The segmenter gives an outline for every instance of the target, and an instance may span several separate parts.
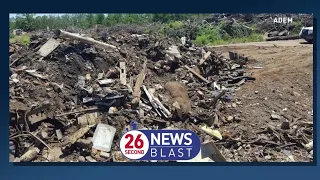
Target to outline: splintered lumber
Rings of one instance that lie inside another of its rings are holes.
[[[145,74],[146,68],[147,60],[145,60],[143,65],[143,69],[141,71],[138,75],[136,81],[133,93],[133,97],[132,104],[138,104],[140,99],[141,94],[141,90],[140,89],[142,85],[145,78]]]
[[[79,139],[83,136],[90,130],[90,126],[87,126],[83,127],[78,130],[72,134],[68,136],[63,137],[62,140],[63,140],[62,143],[63,141],[62,145],[65,146],[71,145],[73,144]]]
[[[85,37],[75,34],[65,31],[61,30],[59,30],[58,33],[61,37],[69,38],[75,40],[81,41],[85,43],[91,44],[95,44],[101,46],[105,48],[110,48],[117,49],[117,47],[113,45],[112,45],[102,42],[92,39],[94,38]]]
[[[206,79],[202,76],[186,65],[185,64],[185,68],[193,74],[203,81],[207,83],[210,83],[210,81]]]
[[[200,65],[202,65],[208,58],[211,54],[211,53],[209,50],[200,61],[199,64]]]
[[[84,109],[71,112],[64,113],[55,115],[55,117],[59,117],[73,114],[82,113],[90,111],[100,110],[99,109],[98,107],[94,107],[92,108]]]

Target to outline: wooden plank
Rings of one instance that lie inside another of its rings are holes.
[[[134,104],[138,104],[140,99],[141,94],[141,90],[140,89],[142,85],[145,78],[145,74],[147,61],[146,59],[143,65],[143,68],[139,74],[138,74],[135,85],[133,93],[133,98],[132,103]]]
[[[126,85],[126,62],[125,61],[121,61],[119,62],[120,70],[120,80],[121,84]]]
[[[75,40],[81,41],[85,43],[91,44],[95,44],[101,46],[105,48],[110,48],[117,49],[117,47],[113,45],[102,42],[95,40],[92,38],[87,37],[83,37],[79,35],[68,32],[61,30],[58,31],[58,32],[61,37],[69,38]]]
[[[206,79],[202,76],[186,65],[185,66],[186,70],[187,69],[193,74],[203,81],[207,83],[210,83],[210,81]]]
[[[60,45],[60,42],[56,40],[51,38],[52,39],[50,39],[39,49],[37,53],[43,57],[46,57],[47,56]]]
[[[207,54],[206,52],[204,56],[202,60],[201,58],[199,65],[202,65],[208,58],[211,54],[211,51],[208,51]]]

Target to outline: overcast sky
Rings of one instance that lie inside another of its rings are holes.
[[[57,13],[35,13],[36,16],[50,15],[64,15],[60,13],[61,14]],[[17,16],[19,14],[14,13],[10,13],[9,16],[9,18]]]

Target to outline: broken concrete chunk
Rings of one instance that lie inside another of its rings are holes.
[[[101,150],[100,157],[105,158],[109,158],[110,157],[110,153],[109,153],[102,151]]]
[[[90,156],[86,156],[86,160],[89,162],[98,162]]]
[[[97,79],[99,80],[103,78],[104,74],[105,73],[99,73]]]
[[[81,156],[79,156],[78,161],[81,162],[86,162],[85,157]]]
[[[22,155],[19,159],[21,162],[29,162],[33,160],[38,154],[40,152],[39,148],[35,147],[31,147],[26,153]]]
[[[182,45],[185,45],[186,43],[186,37],[181,37],[181,41]]]
[[[87,113],[82,115],[78,117],[78,124],[80,124],[82,126],[92,125],[96,124],[98,115],[97,112],[93,112],[91,113]]]
[[[86,80],[90,81],[91,79],[91,75],[90,74],[86,74],[85,79],[86,77]]]
[[[168,54],[172,55],[177,58],[179,59],[183,58],[182,57],[178,49],[178,47],[173,45],[174,46],[169,47],[169,49],[165,52]]]
[[[116,128],[106,124],[98,124],[96,130],[95,130],[92,142],[93,142],[93,148],[103,151],[108,152],[110,152],[113,141],[114,135],[115,137]]]
[[[232,122],[234,119],[234,117],[232,116],[228,116],[227,119],[228,122]]]
[[[50,161],[55,161],[53,162],[59,161],[60,158],[63,153],[62,152],[60,147],[53,147],[52,150],[46,150],[42,153],[44,158],[48,159]]]
[[[271,119],[274,120],[280,120],[281,118],[279,115],[275,114],[271,114]]]
[[[60,45],[60,42],[56,40],[51,38],[52,39],[50,39],[39,49],[37,53],[43,57],[46,57],[47,56],[53,51]]]

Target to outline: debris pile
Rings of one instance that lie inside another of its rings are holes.
[[[227,155],[229,145],[216,147],[213,141],[229,141],[225,134],[221,133],[218,127],[242,120],[237,117],[229,117],[224,113],[233,103],[236,91],[244,82],[256,80],[244,71],[249,59],[231,52],[232,60],[204,47],[186,46],[175,40],[166,38],[162,39],[154,35],[136,34],[123,32],[119,33],[112,33],[102,42],[92,38],[88,35],[81,35],[60,30],[56,32],[44,32],[33,35],[29,47],[22,46],[10,56],[10,126],[10,145],[10,161],[18,162],[22,161],[69,162],[103,162],[130,161],[122,157],[119,147],[119,142],[123,133],[130,128],[130,124],[134,119],[140,125],[136,128],[159,129],[171,127],[181,129],[188,129],[197,133],[204,144],[209,144],[213,150],[219,156],[218,160],[212,158],[207,161],[218,161],[225,160],[222,154]],[[265,130],[282,140],[277,132],[284,130],[271,128]],[[266,139],[261,136],[256,142]],[[288,125],[284,124],[283,128],[288,130]],[[238,143],[232,136],[232,142]],[[310,147],[305,139],[305,146]]]

